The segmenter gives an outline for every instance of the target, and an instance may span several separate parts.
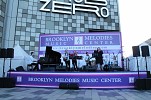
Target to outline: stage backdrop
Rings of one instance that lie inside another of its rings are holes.
[[[79,60],[78,62],[78,66],[80,67],[84,65],[85,65],[84,59],[85,55],[86,52],[90,52],[89,53],[92,57],[92,53],[99,47],[103,50],[104,54],[103,53],[104,64],[111,64],[121,66],[122,49],[122,45],[121,34],[120,32],[94,32],[90,33],[82,33],[58,34],[42,34],[40,35],[39,46],[39,57],[40,57],[44,56],[45,52],[46,46],[52,46],[52,50],[60,52],[63,56],[64,52],[65,49],[66,51],[66,49],[72,54],[75,49],[77,51],[79,56],[83,56],[83,60]]]

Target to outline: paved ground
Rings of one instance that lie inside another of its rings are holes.
[[[144,90],[126,89],[116,89],[108,90],[110,89],[105,90],[99,89],[88,89],[70,90],[57,89],[45,88],[28,88],[17,87],[13,88],[0,88],[0,100],[150,100],[151,96],[151,90]]]

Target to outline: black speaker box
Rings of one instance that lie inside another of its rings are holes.
[[[140,56],[140,51],[139,46],[132,46],[133,53],[133,57],[137,57]]]
[[[69,83],[60,83],[59,85],[59,89],[69,89]]]
[[[3,48],[1,48],[0,51],[0,58],[7,58],[7,49]]]
[[[7,48],[7,58],[14,58],[14,49],[12,48]]]
[[[25,71],[23,67],[24,66],[18,66],[17,68],[16,66],[16,71]]]
[[[146,78],[146,90],[151,90],[151,78]]]
[[[70,83],[69,85],[69,89],[79,89],[79,84],[77,83]]]
[[[66,66],[58,66],[60,65],[56,66],[55,72],[56,71],[66,71]]]
[[[104,65],[103,70],[105,71],[109,71],[110,70],[108,65]]]
[[[141,46],[142,56],[143,57],[145,57],[150,56],[149,51],[149,46]]]
[[[0,78],[0,88],[11,88],[15,87],[16,82],[14,78]]]
[[[150,71],[146,71],[147,75],[147,78],[151,78],[151,76]]]
[[[115,67],[111,67],[110,70],[113,71],[124,71],[124,68],[122,68],[119,66],[113,66]]]
[[[144,78],[140,78],[142,79],[136,79],[134,85],[135,83],[135,89],[140,90],[146,90],[146,79]]]
[[[85,66],[85,71],[96,71],[97,70],[97,66]]]

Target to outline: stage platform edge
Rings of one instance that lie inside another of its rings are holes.
[[[59,84],[62,83],[77,83],[79,84],[79,88],[105,89],[125,88],[135,88],[134,83],[137,78],[138,80],[138,73],[134,71],[132,72],[130,71],[126,72],[122,71],[118,72],[24,72],[17,72],[13,71],[15,72],[8,72],[8,75],[11,77],[16,79],[16,86],[23,87],[42,87],[55,88],[59,88]],[[147,78],[147,73],[142,71],[139,76],[141,77],[139,78]]]

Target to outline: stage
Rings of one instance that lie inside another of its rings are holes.
[[[59,88],[59,84],[62,83],[77,83],[79,84],[79,88],[87,88],[104,89],[121,88],[134,88],[134,82],[138,77],[138,73],[137,71],[133,72],[130,71],[126,72],[122,71],[108,72],[61,72],[39,71],[29,72],[23,71],[25,72],[12,71],[14,72],[8,72],[8,76],[16,79],[16,86],[21,87],[42,87],[55,88]],[[141,78],[147,78],[147,72],[143,71],[145,72],[139,72],[140,79]]]

